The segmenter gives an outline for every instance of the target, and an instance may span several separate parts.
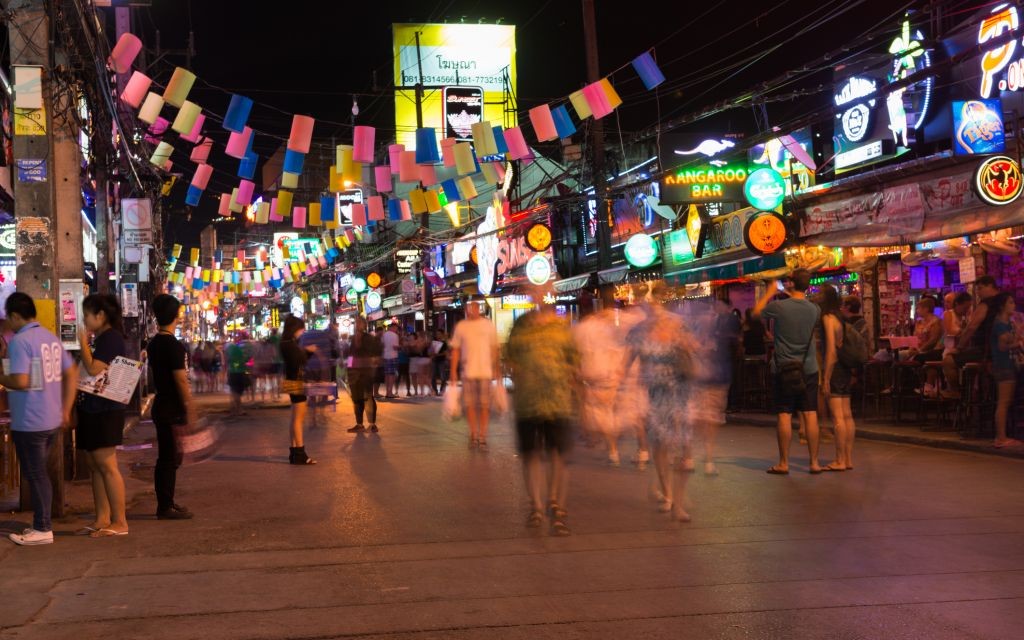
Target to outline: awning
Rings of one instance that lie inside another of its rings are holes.
[[[623,265],[621,266],[615,267],[597,272],[598,279],[600,284],[619,284],[625,280],[629,271],[629,265]]]
[[[555,281],[553,285],[556,291],[560,293],[569,293],[581,290],[586,287],[590,280],[591,274],[588,273]]]
[[[709,264],[699,265],[690,269],[684,269],[665,276],[666,281],[674,280],[676,284],[695,284],[709,281],[735,279],[743,276],[780,268],[786,265],[784,252],[780,252],[769,256],[757,257],[750,257],[725,264]]]

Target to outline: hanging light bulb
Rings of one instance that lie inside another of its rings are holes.
[[[354,117],[359,115],[359,107],[358,105],[356,96],[353,96],[353,102],[351,112],[353,116]]]

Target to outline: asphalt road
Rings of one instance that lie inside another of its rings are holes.
[[[577,446],[571,467],[569,538],[525,528],[526,505],[521,470],[507,422],[495,424],[487,454],[467,450],[465,423],[444,424],[436,400],[403,400],[381,405],[380,435],[353,436],[347,401],[307,436],[307,450],[321,462],[312,468],[287,465],[287,410],[261,409],[228,423],[216,458],[180,470],[178,498],[198,515],[193,521],[155,521],[151,480],[152,448],[121,454],[122,467],[135,466],[128,479],[131,535],[98,541],[69,534],[90,520],[88,486],[72,487],[72,507],[81,513],[56,524],[56,544],[31,549],[0,542],[0,638],[26,638],[476,638],[1017,638],[1024,623],[1024,461],[881,442],[859,442],[853,472],[813,476],[806,473],[806,452],[794,442],[793,472],[783,478],[763,473],[774,460],[774,431],[761,427],[729,425],[721,431],[720,477],[694,476],[690,484],[692,524],[672,523],[647,497],[652,470],[606,466],[601,450]],[[2,526],[6,532],[27,525],[29,514],[12,514]],[[131,437],[138,444],[153,436],[144,424]],[[624,458],[636,447],[627,440]]]

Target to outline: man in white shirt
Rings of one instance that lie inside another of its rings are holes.
[[[393,323],[388,325],[387,329],[381,338],[382,350],[382,356],[384,363],[385,376],[386,398],[398,398],[397,382],[400,339],[396,329],[396,325]]]
[[[450,384],[455,386],[461,374],[463,403],[470,432],[469,448],[478,447],[482,452],[487,450],[486,440],[489,416],[490,393],[492,380],[501,381],[496,328],[489,319],[482,316],[480,306],[486,303],[481,299],[468,302],[466,308],[466,318],[456,325],[450,343],[451,353]]]

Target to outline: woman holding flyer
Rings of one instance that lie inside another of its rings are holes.
[[[128,527],[126,519],[124,482],[117,466],[116,447],[121,444],[125,417],[125,405],[91,393],[81,393],[77,405],[76,448],[84,451],[91,474],[93,495],[95,504],[95,519],[93,524],[77,531],[75,535],[89,535],[95,538],[128,535]],[[88,376],[103,375],[117,356],[126,356],[127,351],[123,332],[121,308],[116,296],[92,293],[82,301],[84,327],[80,332],[81,356],[83,368]],[[89,334],[94,336],[93,347],[89,343]]]

